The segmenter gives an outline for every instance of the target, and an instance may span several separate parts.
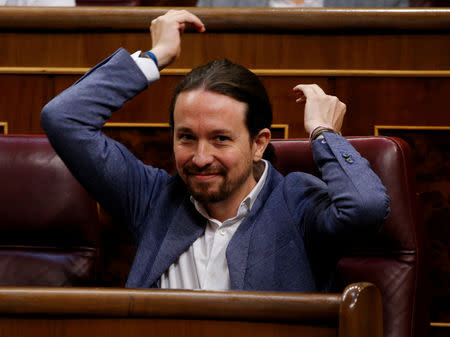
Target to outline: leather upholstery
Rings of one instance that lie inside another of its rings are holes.
[[[73,177],[49,144],[45,136],[0,136],[0,265],[0,285],[43,286],[69,286],[94,284],[99,242],[99,228],[96,203]]]
[[[371,164],[372,169],[376,172],[386,187],[391,200],[391,214],[377,237],[363,242],[350,242],[344,258],[339,261],[338,272],[340,287],[359,281],[368,281],[377,285],[383,296],[384,318],[384,337],[426,336],[429,322],[425,278],[425,235],[424,226],[418,213],[418,203],[415,191],[415,179],[411,151],[407,143],[399,139],[383,137],[361,137],[349,139],[352,144]],[[297,170],[320,176],[312,158],[309,141],[305,140],[280,140],[273,142],[277,158],[275,165],[283,174]]]

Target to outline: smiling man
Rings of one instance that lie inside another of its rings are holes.
[[[180,55],[180,36],[188,22],[200,32],[206,30],[199,18],[187,11],[170,11],[153,21],[151,27],[153,47],[150,52],[130,54],[122,48],[92,69],[76,83],[45,106],[42,112],[41,121],[52,145],[74,175],[99,203],[121,222],[127,224],[134,237],[137,250],[127,283],[127,287],[151,287],[218,290],[237,289],[246,290],[327,291],[344,238],[368,235],[377,231],[389,212],[389,203],[385,189],[366,161],[339,133],[346,108],[337,98],[327,95],[316,85],[298,85],[294,89],[298,96],[297,103],[305,105],[305,129],[311,136],[311,145],[316,163],[321,171],[323,180],[301,172],[292,173],[284,177],[264,158],[269,158],[272,150],[270,143],[271,107],[265,89],[258,77],[244,67],[225,60],[214,61],[194,69],[179,83],[174,94],[169,117],[173,132],[173,145],[177,174],[170,176],[166,171],[142,164],[122,145],[105,136],[100,130],[112,113],[159,78],[159,70],[173,62]]]
[[[185,183],[191,195],[206,207],[210,216],[222,222],[236,213],[240,203],[251,191],[257,183],[252,173],[253,165],[261,159],[270,136],[269,129],[262,130],[256,141],[251,142],[245,124],[246,104],[230,97],[202,89],[198,89],[182,93],[178,97],[174,112],[174,151],[177,170]]]

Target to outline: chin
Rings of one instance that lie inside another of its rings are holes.
[[[188,186],[188,189],[193,197],[199,202],[207,204],[208,203],[216,203],[225,200],[228,196],[226,192],[225,191],[213,190],[209,188],[207,190],[200,188],[193,188],[190,186]]]

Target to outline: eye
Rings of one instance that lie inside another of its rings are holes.
[[[221,142],[225,142],[231,140],[231,138],[227,136],[221,135],[216,136],[215,138],[217,141],[223,143]]]
[[[182,141],[191,141],[195,139],[195,138],[192,134],[186,133],[182,133],[178,135],[178,139]]]

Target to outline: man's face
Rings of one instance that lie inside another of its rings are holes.
[[[177,170],[194,198],[206,205],[223,201],[238,200],[239,202],[249,193],[256,183],[252,173],[253,160],[260,160],[260,152],[255,142],[251,143],[249,133],[244,121],[247,105],[230,97],[201,89],[197,89],[179,94],[174,109],[174,152]]]

